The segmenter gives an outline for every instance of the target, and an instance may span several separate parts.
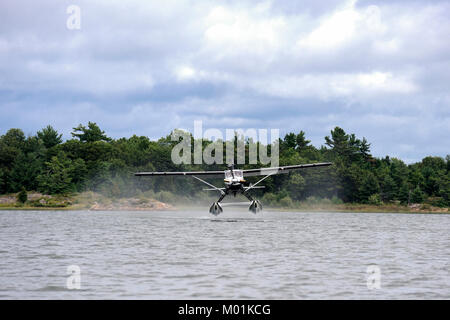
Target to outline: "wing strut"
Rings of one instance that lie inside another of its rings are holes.
[[[270,176],[274,174],[275,173],[270,173],[272,174],[269,174],[258,181],[254,184],[249,187],[247,187],[246,186],[245,191],[247,191],[255,187],[256,187],[257,183],[258,184]]]
[[[209,186],[218,191],[223,195],[225,194],[225,192],[213,185],[201,179],[196,176],[191,176],[194,178],[204,183]]]

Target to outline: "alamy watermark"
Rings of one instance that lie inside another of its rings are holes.
[[[374,289],[380,289],[381,287],[381,270],[379,266],[377,265],[371,265],[367,267],[366,272],[367,278],[366,280],[367,288],[371,290]]]
[[[67,29],[72,30],[80,30],[81,28],[81,8],[77,5],[71,5],[67,7],[66,12],[69,16],[66,21],[66,25]]]
[[[203,125],[202,121],[194,121],[194,130],[193,137],[188,131],[178,130],[173,131],[171,137],[171,141],[178,141],[179,143],[173,147],[171,155],[172,162],[175,164],[223,164],[225,159],[226,164],[246,164],[246,159],[248,159],[248,164],[257,164],[259,159],[259,164],[275,167],[279,166],[279,129],[270,129],[270,141],[269,139],[269,129],[225,129],[225,137],[222,130],[211,128],[203,131]],[[211,142],[204,146],[204,141]],[[225,158],[224,155],[224,144],[225,146]]]
[[[67,273],[69,276],[66,281],[66,285],[67,289],[71,290],[76,289],[78,290],[81,289],[81,270],[79,266],[77,265],[71,265],[67,267]]]

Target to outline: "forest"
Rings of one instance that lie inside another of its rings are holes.
[[[108,197],[118,198],[146,194],[168,202],[185,201],[205,197],[201,185],[193,179],[179,178],[137,178],[132,174],[137,171],[217,170],[226,168],[225,164],[203,165],[176,165],[171,160],[171,151],[177,141],[171,141],[171,134],[154,141],[145,136],[132,136],[128,138],[112,139],[95,123],[89,122],[86,126],[81,124],[73,129],[71,139],[63,141],[62,136],[50,125],[27,137],[21,129],[14,128],[9,130],[0,137],[0,194],[9,194],[31,190],[51,195],[78,193],[86,191],[98,192]],[[440,207],[450,207],[450,157],[429,156],[414,164],[406,164],[400,159],[387,157],[377,158],[371,155],[371,144],[364,138],[360,139],[353,135],[336,126],[324,140],[324,144],[318,148],[312,145],[303,131],[286,134],[279,142],[279,164],[284,165],[333,161],[332,166],[271,177],[265,180],[266,192],[254,191],[265,203],[290,206],[294,203],[322,199],[335,203],[361,203],[373,205],[391,203],[406,205],[414,203],[425,203]],[[242,168],[257,168],[259,164],[247,164]],[[246,149],[254,142],[250,139],[245,139]],[[201,144],[205,147],[213,142],[202,140]],[[210,181],[221,185],[222,179]]]

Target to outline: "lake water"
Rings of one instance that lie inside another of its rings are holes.
[[[216,219],[205,211],[159,212],[21,211],[0,211],[0,299],[236,299],[450,299],[450,215],[355,213],[329,213],[265,212],[254,215],[246,211],[233,211],[227,209]],[[67,268],[72,265],[79,266],[80,275],[69,276]],[[70,276],[69,285],[80,284],[80,289],[67,289],[67,280]]]

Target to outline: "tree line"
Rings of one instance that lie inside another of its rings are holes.
[[[0,137],[0,194],[14,193],[24,190],[34,190],[47,194],[66,194],[75,192],[94,191],[112,197],[129,197],[144,192],[167,192],[177,197],[193,198],[201,196],[201,188],[194,179],[176,178],[135,178],[132,172],[145,171],[220,170],[226,168],[224,164],[200,165],[174,164],[171,160],[172,147],[179,142],[171,140],[171,134],[154,142],[147,137],[134,135],[129,138],[111,139],[96,123],[90,122],[85,126],[81,124],[73,129],[71,140],[63,141],[62,135],[49,125],[33,135],[26,136],[21,129],[13,128]],[[378,158],[372,156],[370,152],[371,145],[365,138],[359,139],[353,134],[346,133],[342,128],[336,127],[324,140],[324,144],[319,148],[312,145],[303,131],[286,134],[279,142],[279,165],[287,165],[318,162],[334,162],[331,167],[307,170],[300,172],[274,176],[265,180],[264,200],[271,203],[281,202],[287,205],[293,201],[303,201],[313,197],[319,199],[332,199],[337,202],[379,204],[386,203],[429,203],[436,206],[450,206],[450,154],[445,157],[429,156],[414,164],[405,164],[402,160],[388,157]],[[246,149],[254,142],[250,139],[245,139]],[[255,168],[261,164],[247,165],[243,168]],[[204,148],[213,141],[203,141]],[[222,179],[215,181],[220,184]]]

